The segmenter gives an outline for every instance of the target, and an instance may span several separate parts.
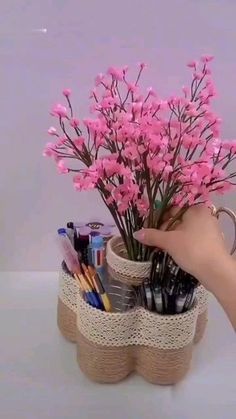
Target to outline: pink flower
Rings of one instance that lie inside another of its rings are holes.
[[[187,66],[190,68],[194,68],[195,70],[198,64],[197,61],[191,61],[187,63]]]
[[[118,99],[114,97],[110,96],[108,96],[104,98],[103,99],[100,104],[101,108],[103,109],[107,109],[111,108],[116,104],[118,103]]]
[[[104,159],[103,162],[103,166],[105,171],[108,178],[113,176],[117,174],[119,174],[120,169],[120,165],[119,163],[115,161],[109,160]]]
[[[105,75],[101,73],[100,73],[96,76],[95,81],[95,86],[99,86],[102,82],[104,79]]]
[[[70,121],[70,125],[74,128],[77,128],[79,125],[80,121],[78,119],[74,118],[73,117]]]
[[[138,86],[133,83],[128,83],[127,81],[127,87],[129,91],[134,93],[135,92],[138,90]]]
[[[164,159],[166,163],[168,163],[172,161],[173,159],[173,154],[171,153],[167,153],[164,155]]]
[[[202,74],[200,73],[194,72],[193,74],[193,78],[197,80],[200,80],[202,78]]]
[[[149,168],[154,174],[158,174],[163,171],[163,170],[166,165],[166,164],[163,160],[159,160],[159,158],[158,157],[154,157],[152,158],[148,157],[147,162],[147,164]]]
[[[129,206],[129,204],[124,202],[122,202],[118,204],[118,211],[120,215],[123,215],[127,210]]]
[[[173,171],[173,167],[170,165],[166,165],[164,168],[164,173],[167,174],[171,173]]]
[[[186,115],[190,116],[191,117],[196,117],[198,115],[198,111],[196,109],[192,108],[188,110],[186,110]]]
[[[160,108],[160,110],[166,110],[168,107],[168,102],[165,100],[160,100],[158,103],[158,108]]]
[[[58,172],[61,174],[66,174],[70,171],[69,170],[65,165],[64,161],[61,159],[59,159],[57,163]]]
[[[63,90],[63,94],[65,97],[69,97],[71,94],[71,89],[67,88]]]
[[[98,180],[98,175],[97,171],[93,168],[91,168],[87,170],[82,174],[78,175],[75,176],[73,180],[75,189],[80,191],[85,190],[90,190],[95,188]]]
[[[187,202],[189,206],[190,206],[194,205],[195,201],[195,197],[192,193],[188,193],[190,194],[187,194],[185,201],[186,204]]]
[[[67,117],[67,108],[64,106],[60,104],[56,104],[53,108],[51,114],[52,116],[63,117],[61,118],[66,117]]]
[[[82,151],[85,141],[85,139],[81,136],[77,138],[73,140],[73,141],[75,145],[79,151]]]
[[[143,103],[141,102],[133,102],[132,104],[132,108],[133,112],[140,112],[142,109]]]
[[[112,196],[108,196],[110,197],[106,198],[106,202],[109,206],[110,205],[114,203],[114,198]]]
[[[215,191],[216,191],[217,194],[224,195],[225,193],[230,191],[233,187],[233,185],[228,181],[221,181],[223,182],[218,182],[217,184],[212,186],[212,190]]]
[[[142,68],[142,70],[147,68],[147,64],[143,62],[142,62],[138,63],[138,64],[140,68],[141,70]]]
[[[181,97],[173,96],[168,101],[152,98],[155,94],[152,88],[143,91],[135,84],[126,80],[126,68],[109,67],[107,75],[99,74],[96,79],[97,91],[92,92],[92,100],[94,116],[84,121],[86,138],[76,135],[72,140],[79,153],[75,151],[66,137],[60,139],[55,127],[49,127],[48,133],[57,137],[57,142],[47,144],[43,155],[52,157],[56,161],[59,173],[67,173],[71,171],[60,156],[65,156],[73,159],[72,163],[84,163],[84,169],[78,169],[78,175],[73,178],[75,190],[88,190],[98,187],[98,182],[104,182],[106,202],[122,215],[129,209],[136,209],[140,216],[145,218],[149,210],[149,202],[144,192],[146,171],[150,177],[152,184],[160,175],[164,191],[168,181],[169,187],[177,190],[170,203],[194,205],[196,200],[208,202],[211,192],[223,193],[231,187],[230,182],[224,181],[228,174],[223,169],[225,163],[236,154],[236,141],[222,143],[219,134],[220,121],[212,111],[210,106],[215,90],[207,63],[212,60],[212,56],[205,56],[199,65],[196,61],[188,63],[196,80],[204,79],[192,101],[190,88],[184,85]],[[73,126],[79,134],[80,121],[75,118],[70,118],[69,109],[58,103],[53,109],[53,116],[69,119],[64,128],[69,132]],[[71,93],[70,89],[64,89],[63,94],[68,99]],[[141,62],[138,77],[145,66]],[[169,105],[173,106],[176,113],[171,112]],[[121,96],[118,95],[117,84]],[[197,81],[193,86],[197,86]]]
[[[211,82],[212,83],[208,83],[207,88],[208,95],[212,96],[216,96],[217,92],[213,83]]]
[[[147,216],[148,214],[149,206],[149,202],[147,198],[145,197],[143,197],[141,198],[136,201],[136,205],[140,216],[142,217],[143,216]]]
[[[147,149],[143,144],[142,144],[138,146],[138,153],[141,155],[145,153]]]
[[[118,81],[122,81],[123,79],[123,71],[117,68],[113,67],[109,67],[107,71],[107,74],[111,75],[114,79]]]
[[[56,152],[54,143],[47,143],[43,151],[43,156],[46,157],[51,157],[57,155],[57,152]]]
[[[149,96],[157,97],[155,96],[157,96],[155,91],[154,91],[153,87],[149,87],[148,89],[147,87],[147,92]]]
[[[139,154],[137,148],[134,143],[134,145],[129,146],[124,148],[123,152],[122,153],[123,156],[131,160],[135,160],[135,159],[139,158]]]
[[[58,145],[64,145],[68,139],[67,138],[66,136],[59,138],[57,142]]]
[[[105,185],[105,189],[109,192],[111,193],[114,189],[114,186],[111,184],[109,183]]]
[[[126,124],[125,124],[118,130],[117,135],[117,140],[122,143],[125,143],[128,138],[132,138],[131,137],[134,133],[134,129],[132,125]]]
[[[204,55],[201,57],[201,61],[204,63],[207,63],[213,60],[214,58],[214,56],[212,55]]]
[[[211,69],[207,68],[206,68],[204,72],[205,75],[211,75],[212,73]]]
[[[232,150],[233,153],[236,153],[236,140],[231,140],[227,142],[226,143],[226,149],[229,148],[227,149]],[[223,143],[224,145],[224,142]]]
[[[174,197],[174,201],[173,204],[181,208],[185,205],[186,201],[186,195],[184,191],[183,192],[178,194]]]
[[[57,131],[55,127],[51,126],[48,130],[48,134],[54,136],[52,135],[57,135]]]

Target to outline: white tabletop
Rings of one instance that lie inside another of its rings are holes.
[[[101,385],[90,382],[80,371],[76,363],[75,346],[64,339],[60,334],[56,325],[57,273],[21,273],[0,273],[0,419],[7,419],[124,419],[197,419],[201,418],[214,419],[236,419],[236,342],[235,335],[224,313],[213,297],[210,302],[210,315],[207,332],[201,343],[195,347],[191,370],[185,379],[179,385],[163,387],[149,384],[135,374],[117,385]]]

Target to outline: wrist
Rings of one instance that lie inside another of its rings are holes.
[[[199,281],[211,292],[219,299],[223,291],[225,294],[225,288],[227,288],[226,282],[230,281],[236,277],[236,263],[231,256],[227,253],[221,253],[220,256],[210,256],[204,266],[200,267],[199,271],[196,276]]]

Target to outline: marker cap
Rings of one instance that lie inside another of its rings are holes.
[[[57,230],[59,235],[62,234],[66,234],[66,229],[64,228],[60,228]]]
[[[104,242],[103,237],[99,236],[94,236],[96,237],[92,237],[92,248],[99,248],[104,247]]]

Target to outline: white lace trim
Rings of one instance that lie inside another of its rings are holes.
[[[184,347],[193,341],[198,313],[198,308],[197,304],[189,311],[183,314],[163,316],[155,313],[150,312],[141,307],[136,308],[126,313],[107,313],[92,307],[86,303],[78,292],[77,297],[77,326],[80,332],[88,339],[96,344],[107,346],[117,346],[142,345],[164,349],[178,349]]]
[[[59,297],[64,304],[74,312],[76,313],[77,307],[77,296],[78,288],[76,285],[76,281],[74,277],[68,274],[61,269],[60,273],[59,274]]]
[[[209,292],[201,285],[197,287],[197,291],[196,295],[198,302],[198,313],[201,314],[207,309],[208,305],[209,296]]]
[[[126,253],[122,239],[118,236],[114,236],[107,244],[107,251],[106,256],[107,262],[114,272],[121,275],[125,277],[134,278],[134,285],[139,279],[142,283],[145,278],[149,278],[151,269],[151,261],[145,262],[140,262],[134,261],[127,259],[127,253]]]
[[[175,316],[162,316],[148,311],[141,307],[136,308],[126,313],[105,313],[90,306],[83,300],[79,294],[79,289],[75,279],[72,276],[61,270],[59,274],[59,296],[63,303],[73,311],[78,314],[77,319],[77,325],[82,334],[90,340],[95,343],[106,346],[115,346],[144,345],[166,349],[176,349],[185,346],[192,340],[195,332],[195,327],[197,316],[206,310],[208,303],[208,293],[203,286],[198,286],[197,293],[198,305],[192,310],[186,313]]]

